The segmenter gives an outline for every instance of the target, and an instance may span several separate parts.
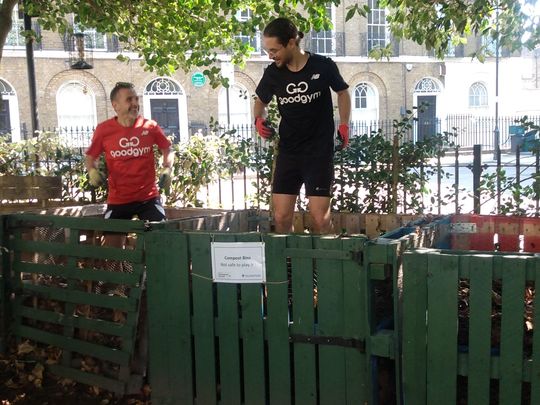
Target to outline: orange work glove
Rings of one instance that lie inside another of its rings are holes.
[[[341,150],[345,149],[348,145],[349,141],[349,128],[348,124],[340,124],[338,128],[338,134],[341,145],[340,146],[340,150]]]
[[[274,133],[274,129],[268,126],[266,122],[266,120],[261,117],[257,117],[255,120],[255,124],[257,131],[261,137],[265,139],[269,139]]]

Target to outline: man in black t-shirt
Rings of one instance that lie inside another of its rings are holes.
[[[275,95],[281,117],[279,128],[279,152],[277,158],[272,187],[272,198],[274,213],[275,229],[276,233],[291,233],[292,229],[295,202],[303,183],[309,202],[309,208],[313,222],[313,233],[325,234],[331,232],[330,202],[333,174],[334,134],[335,128],[331,93],[330,88],[337,93],[338,107],[340,122],[338,132],[343,148],[348,145],[349,129],[348,125],[351,107],[351,102],[347,84],[343,79],[335,63],[329,58],[306,52],[299,47],[299,42],[303,35],[289,19],[277,18],[267,25],[263,33],[263,44],[273,62],[265,71],[256,91],[257,97],[254,108],[255,124],[259,135],[264,138],[269,138],[272,134],[272,129],[266,126],[264,116],[267,106]]]

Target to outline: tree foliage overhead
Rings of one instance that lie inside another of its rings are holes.
[[[204,67],[209,79],[215,79],[220,68],[216,63],[219,54],[225,52],[232,55],[232,62],[241,66],[253,50],[234,35],[255,35],[271,19],[280,15],[287,16],[295,20],[303,31],[323,29],[328,29],[330,22],[326,14],[326,0],[153,0],[91,0],[87,1],[65,0],[46,1],[38,0],[26,0],[23,7],[28,14],[37,18],[43,29],[62,32],[71,28],[66,16],[73,14],[76,22],[82,26],[96,28],[99,32],[116,34],[129,50],[136,52],[141,56],[147,68],[165,74],[181,69],[187,72],[194,67]],[[468,35],[487,35],[493,38],[499,37],[500,45],[513,50],[524,45],[531,50],[540,43],[539,16],[531,16],[525,9],[535,0],[379,0],[379,7],[387,9],[387,21],[394,37],[413,40],[434,50],[438,56],[443,56],[449,45],[463,43]],[[17,0],[0,0],[0,44],[3,45],[10,28],[11,13]],[[365,17],[370,11],[366,1],[362,0],[348,6],[347,20],[354,19],[349,24],[355,23],[354,16],[359,14]],[[237,11],[250,10],[253,17],[247,21],[241,21],[236,17]],[[339,5],[342,0],[331,0],[332,5]],[[497,11],[499,16],[497,30],[496,19]],[[386,56],[384,49],[379,56]]]
[[[523,48],[534,49],[540,44],[540,29],[539,0],[448,0],[444,1],[428,0],[379,0],[380,7],[388,10],[387,19],[392,35],[398,39],[402,38],[412,40],[427,47],[428,50],[434,50],[436,55],[442,59],[449,46],[464,43],[467,37],[474,35],[491,37],[494,41],[498,38],[500,46],[513,51]],[[353,5],[348,8],[347,21],[357,14],[366,16],[370,9],[357,5]],[[485,49],[480,49],[476,56],[482,59]],[[386,53],[382,51],[382,56],[388,56],[389,46]]]
[[[286,15],[296,20],[304,30],[310,27],[321,28],[330,24],[325,12],[326,1],[320,0],[311,1],[299,0],[276,1],[272,0],[150,0],[142,1],[120,0],[94,0],[90,1],[60,0],[52,1],[26,0],[21,7],[31,16],[35,16],[43,29],[62,32],[70,29],[70,25],[65,16],[73,14],[75,23],[81,26],[94,28],[99,32],[116,34],[121,42],[126,44],[126,50],[137,52],[142,57],[147,68],[165,74],[181,69],[187,71],[196,66],[206,67],[206,74],[212,79],[220,69],[215,64],[219,53],[227,52],[232,55],[232,62],[240,65],[251,53],[253,49],[234,36],[240,34],[251,35],[262,29],[269,20],[280,15]],[[253,17],[247,21],[240,21],[237,17],[237,12],[250,9]],[[302,14],[298,13],[300,9],[304,10]]]

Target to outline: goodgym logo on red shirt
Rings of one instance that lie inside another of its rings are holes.
[[[119,139],[118,145],[120,149],[112,150],[110,152],[111,157],[115,158],[120,157],[137,157],[151,152],[151,146],[139,146],[140,142],[140,138],[133,136],[128,138],[127,137],[123,137]]]

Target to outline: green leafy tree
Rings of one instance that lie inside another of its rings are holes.
[[[437,57],[442,58],[450,46],[465,43],[469,35],[489,36],[494,40],[498,37],[500,46],[513,51],[523,48],[535,49],[540,42],[540,22],[534,10],[536,0],[449,0],[445,1],[425,0],[379,0],[379,6],[388,10],[387,21],[392,35],[398,39],[409,39],[425,46],[429,50],[434,50]],[[348,7],[346,19],[350,20],[357,15],[366,17],[370,10],[364,5],[356,4]],[[391,55],[391,43],[386,48],[376,49],[371,55],[378,58]],[[486,53],[486,49],[480,49],[474,56],[482,60]]]
[[[253,49],[234,35],[254,35],[271,19],[279,15],[285,15],[294,19],[302,31],[328,29],[331,23],[326,13],[327,0],[237,0],[223,1],[201,0],[171,1],[159,0],[135,1],[101,0],[83,1],[61,0],[54,1],[26,0],[21,7],[30,15],[37,18],[43,29],[63,32],[70,29],[66,16],[73,13],[76,23],[86,27],[93,27],[104,33],[116,34],[129,50],[139,53],[147,68],[163,74],[181,69],[187,72],[194,67],[205,67],[204,72],[215,86],[219,83],[219,66],[215,64],[219,51],[225,51],[232,55],[232,62],[241,66]],[[438,56],[443,56],[450,44],[463,42],[468,35],[477,34],[500,38],[500,45],[515,50],[524,45],[531,50],[540,43],[540,28],[538,18],[534,19],[527,10],[533,0],[449,0],[445,1],[407,0],[379,0],[380,7],[388,9],[387,20],[394,37],[410,39],[435,51]],[[18,0],[0,0],[0,62],[2,55],[2,49],[11,26],[11,14]],[[347,21],[359,15],[364,17],[371,11],[362,0],[348,7]],[[236,18],[237,11],[250,9],[253,17],[246,22]],[[389,54],[390,48],[376,50],[375,56],[381,57]],[[341,0],[332,0],[333,5],[341,4]],[[495,15],[499,15],[497,27]]]
[[[273,1],[275,0],[242,0],[220,1],[203,0],[167,1],[163,0],[141,1],[96,0],[88,1],[59,0],[55,1],[27,0],[20,6],[30,15],[36,17],[42,29],[63,32],[71,29],[66,16],[73,14],[75,23],[85,27],[93,27],[100,32],[114,34],[124,43],[127,49],[138,53],[143,58],[146,68],[165,74],[181,69],[188,71],[194,67],[206,67],[204,71],[214,85],[218,84],[219,65],[214,64],[218,61],[218,53],[224,51],[232,55],[232,63],[241,66],[254,49],[234,35],[254,35],[271,19],[279,15],[286,15],[296,20],[301,29],[307,30],[311,28],[320,29],[329,27],[330,21],[325,12],[326,0],[309,1],[299,0]],[[0,6],[0,54],[11,26],[11,13],[17,3],[17,0],[2,0]],[[248,9],[252,11],[252,18],[247,21],[241,21],[236,16],[237,12]]]

